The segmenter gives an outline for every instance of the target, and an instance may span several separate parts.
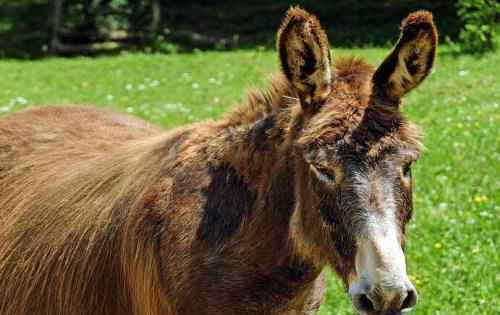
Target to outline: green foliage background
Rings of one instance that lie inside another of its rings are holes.
[[[162,23],[156,35],[156,41],[143,43],[134,49],[168,52],[190,51],[194,49],[211,50],[220,50],[263,47],[268,48],[274,47],[274,32],[287,8],[291,5],[300,5],[318,15],[327,29],[332,43],[337,47],[377,45],[388,45],[397,36],[397,28],[393,28],[410,12],[419,9],[431,10],[435,15],[442,39],[449,38],[454,39],[458,38],[461,22],[457,17],[456,1],[448,0],[384,0],[380,1],[362,0],[298,0],[294,1],[276,0],[229,1],[217,0],[198,0],[172,1],[160,0],[162,7]],[[44,0],[0,0],[0,57],[31,58],[46,56],[49,41],[52,1]],[[93,28],[101,30],[124,29],[135,31],[146,25],[150,14],[148,10],[152,0],[66,0],[62,23],[63,31],[72,31]]]
[[[494,50],[498,44],[497,32],[498,22],[500,18],[500,3],[496,0],[459,0],[457,5],[458,9],[457,13],[461,21],[462,27],[459,37],[461,45],[460,47],[464,52],[480,53],[491,50]]]

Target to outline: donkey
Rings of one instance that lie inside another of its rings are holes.
[[[418,296],[406,273],[404,252],[405,228],[412,214],[411,163],[419,157],[421,133],[400,111],[402,97],[420,84],[432,69],[438,38],[431,12],[414,12],[402,21],[400,40],[377,69],[356,58],[339,58],[332,64],[329,42],[316,17],[297,7],[290,8],[276,36],[282,71],[270,80],[267,90],[250,92],[246,103],[219,121],[202,122],[165,132],[133,117],[91,107],[60,107],[32,108],[0,119],[0,315],[56,314],[95,315],[209,315],[225,314],[316,315],[324,296],[323,269],[329,264],[344,283],[357,313],[369,315],[402,314],[413,309]]]

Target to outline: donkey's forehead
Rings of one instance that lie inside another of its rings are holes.
[[[298,140],[298,144],[308,147],[321,147],[325,146],[334,147],[338,157],[341,152],[358,155],[363,154],[370,157],[379,156],[388,151],[397,149],[401,152],[419,152],[421,138],[419,128],[405,119],[399,111],[397,104],[383,104],[372,97],[372,85],[373,67],[358,59],[350,58],[341,60],[336,64],[335,71],[336,75],[332,82],[332,91],[329,98],[316,114],[307,121]]]
[[[327,100],[323,103],[319,109],[306,123],[302,131],[300,142],[305,143],[309,143],[321,141],[332,143],[341,139],[342,137],[361,123],[366,110],[370,102],[372,86],[371,79],[374,72],[373,68],[360,59],[349,58],[337,61],[334,71],[334,75],[331,85],[331,92]]]
[[[367,108],[362,110],[359,118],[335,116],[327,118],[322,122],[318,121],[317,125],[311,124],[307,125],[298,141],[299,146],[304,150],[315,156],[315,160],[344,160],[350,158],[374,161],[386,157],[398,157],[410,160],[416,160],[421,152],[421,132],[417,126],[403,118],[399,112],[381,114],[376,112],[384,109]]]
[[[374,147],[363,149],[358,148],[341,140],[336,145],[310,146],[305,148],[305,157],[308,162],[312,162],[320,164],[331,164],[331,163],[339,165],[344,164],[348,161],[354,161],[364,163],[376,163],[382,160],[392,160],[413,161],[418,159],[420,155],[420,148],[410,143],[405,143],[402,145],[398,146],[388,143],[374,146]]]

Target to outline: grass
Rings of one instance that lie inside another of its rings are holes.
[[[414,169],[415,187],[415,217],[411,224],[408,250],[409,272],[421,296],[416,314],[482,314],[500,314],[500,221],[500,124],[500,52],[480,57],[451,55],[443,48],[434,72],[420,88],[405,98],[403,111],[425,129],[427,149]],[[83,59],[57,59],[29,62],[0,60],[0,115],[33,105],[81,103],[112,107],[144,118],[156,124],[169,128],[199,120],[220,117],[225,110],[242,100],[246,86],[264,86],[266,74],[277,70],[276,54],[264,51],[254,50],[225,53],[198,53],[186,55],[125,55],[113,58]],[[350,304],[339,281],[332,275],[329,279],[329,290],[320,314],[352,314]],[[379,64],[387,49],[369,48],[348,51],[334,50],[334,56],[351,54],[364,57],[373,64]]]

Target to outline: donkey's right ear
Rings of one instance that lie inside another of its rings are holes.
[[[285,75],[298,94],[302,106],[304,110],[310,110],[322,104],[331,92],[332,71],[330,51],[329,43],[326,35],[316,17],[297,7],[292,7],[288,11],[277,34],[277,45],[282,69]]]
[[[437,30],[431,13],[426,11],[418,11],[411,14],[402,22],[400,38],[390,54],[386,58],[376,71],[373,77],[374,88],[378,94],[396,100],[402,97],[407,93],[419,85],[427,76],[430,72],[434,62],[438,38]]]

